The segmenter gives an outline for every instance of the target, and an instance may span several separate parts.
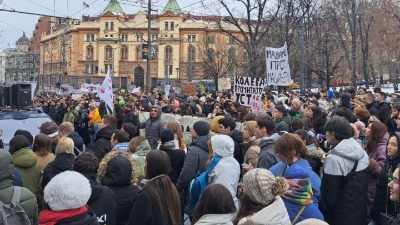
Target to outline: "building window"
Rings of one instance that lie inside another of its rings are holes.
[[[109,30],[109,23],[107,22],[105,22],[105,29],[106,31]]]
[[[87,62],[86,67],[85,73],[91,74],[94,73],[94,64],[92,63],[88,63]]]
[[[166,21],[165,24],[165,30],[168,30],[169,28],[169,22]]]
[[[91,59],[89,60],[93,59],[93,54],[94,56],[93,52],[94,54],[94,50],[93,46],[88,46],[86,50],[87,50],[86,53],[87,59]]]
[[[190,62],[194,62],[196,57],[196,50],[194,46],[193,45],[189,45],[188,52],[188,59]]]
[[[174,30],[175,27],[174,22],[170,22],[170,30]]]
[[[135,41],[139,42],[143,42],[143,34],[137,34],[136,37],[137,40]]]
[[[105,60],[107,61],[111,61],[112,59],[113,54],[113,50],[111,46],[106,46],[105,49]]]
[[[206,38],[206,42],[210,44],[213,44],[214,42],[214,36],[209,36]]]
[[[107,73],[108,71],[109,68],[111,73],[112,71],[113,73],[113,69],[112,64],[105,64],[104,66],[105,70],[104,73]]]
[[[121,60],[127,60],[128,58],[128,47],[126,46],[122,46],[121,51]]]
[[[124,42],[128,41],[128,35],[126,34],[122,34],[121,37],[121,41],[126,41]]]
[[[87,39],[86,41],[89,42],[94,42],[94,34],[88,34],[86,35]]]
[[[190,42],[196,42],[196,35],[188,35],[188,37],[187,41]]]
[[[165,49],[165,59],[168,60],[172,60],[173,54],[173,50],[171,46],[167,46]]]
[[[114,22],[110,22],[110,30],[112,30],[113,32],[114,28]]]
[[[137,46],[136,49],[136,54],[137,52],[136,57],[137,55],[136,59],[139,60],[141,59],[141,55],[140,46]]]
[[[154,35],[152,35],[152,41],[157,41],[158,39],[158,35],[156,34]]]

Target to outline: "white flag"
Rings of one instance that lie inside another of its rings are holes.
[[[103,100],[107,106],[109,106],[113,111],[113,95],[112,80],[110,76],[110,69],[108,69],[107,74],[97,94],[99,98]]]

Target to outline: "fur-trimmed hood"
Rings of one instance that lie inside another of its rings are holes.
[[[322,159],[325,158],[325,154],[326,155],[324,151],[320,148],[315,146],[315,144],[311,144],[306,146],[307,150],[307,153],[306,154],[311,157],[314,158]]]
[[[97,173],[97,177],[100,183],[107,186],[117,186],[120,184],[124,184],[128,182],[125,179],[130,177],[130,184],[137,186],[138,176],[137,167],[136,163],[131,156],[131,154],[125,151],[121,151],[117,150],[118,151],[112,151],[106,154],[99,164],[99,168]],[[125,157],[130,163],[132,170],[130,170],[129,165],[125,163],[128,162],[120,157]],[[111,184],[104,184],[104,182],[109,183]]]

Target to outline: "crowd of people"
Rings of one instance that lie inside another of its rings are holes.
[[[303,95],[296,92],[265,92],[264,113],[252,113],[251,108],[233,100],[230,93],[219,92],[210,94],[176,95],[115,93],[113,108],[107,105],[93,94],[85,94],[79,99],[45,92],[34,97],[34,105],[43,109],[55,122],[44,122],[40,127],[40,133],[34,136],[25,130],[18,130],[10,141],[8,151],[0,150],[0,201],[10,203],[16,186],[23,187],[19,201],[29,218],[31,224],[85,224],[130,225],[235,224],[304,224],[361,225],[400,224],[400,192],[399,188],[400,164],[400,96],[395,93],[387,94],[376,88],[372,91],[351,88],[338,92],[328,90],[308,91]],[[191,194],[191,182],[212,163],[217,158],[217,163],[208,174],[208,183],[199,200],[194,203]],[[186,127],[176,121],[165,120],[165,114],[173,114],[208,118]],[[140,113],[149,112],[149,118],[144,121],[140,121]]]

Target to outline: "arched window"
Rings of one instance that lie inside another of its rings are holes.
[[[94,55],[94,50],[93,46],[89,45],[88,47],[87,45],[86,51],[86,55],[87,59],[92,60]]]
[[[105,60],[107,61],[111,61],[113,56],[113,50],[111,46],[106,46],[105,49]]]
[[[194,62],[196,57],[196,50],[194,46],[190,44],[188,50],[188,58],[189,62]]]
[[[209,48],[207,53],[208,59],[209,61],[213,62],[215,58],[215,53],[213,48]]]
[[[127,46],[126,47],[125,45],[121,47],[121,60],[128,60],[128,50],[129,50]]]

